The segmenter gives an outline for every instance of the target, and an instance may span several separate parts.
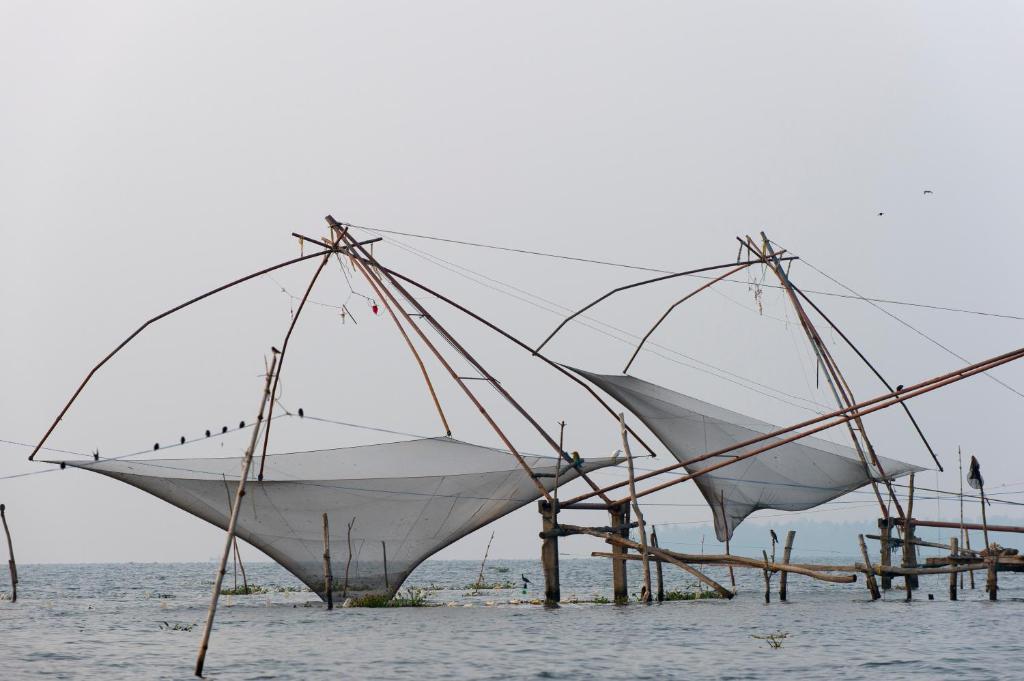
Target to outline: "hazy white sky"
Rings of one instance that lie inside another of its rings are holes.
[[[519,2],[515,3],[7,2],[0,4],[0,345],[3,349],[0,439],[35,442],[90,366],[146,318],[210,287],[298,253],[291,230],[319,233],[326,213],[354,223],[675,270],[732,260],[736,235],[765,231],[808,261],[867,295],[1024,316],[1020,295],[1024,90],[1019,74],[1024,10],[1016,3]],[[301,293],[314,265],[309,263],[218,298],[155,326],[101,372],[50,442],[51,446],[114,456],[254,418],[264,355],[284,338],[291,301],[279,288]],[[825,403],[805,341],[777,289],[765,289],[762,316],[747,285],[734,283],[689,302],[653,338],[665,348],[641,356],[634,374],[778,424],[806,418],[805,399]],[[311,306],[299,324],[283,377],[284,403],[324,417],[428,435],[439,430],[414,366],[392,327],[332,268],[312,298],[333,305],[346,301],[359,323],[342,323],[333,307]],[[194,560],[217,554],[222,532],[126,485],[70,470],[0,480],[21,561]],[[644,277],[640,272],[402,239],[378,247],[377,256],[464,301],[534,343],[559,320],[554,305],[578,306],[611,287]],[[1024,482],[1018,434],[1024,398],[982,377],[911,404],[949,470],[937,482],[955,489],[957,445],[979,455],[990,486]],[[548,427],[565,418],[569,446],[593,456],[618,448],[615,425],[578,388],[502,340],[430,303],[515,395]],[[821,296],[820,302],[894,383],[908,383],[953,369],[959,361],[865,303]],[[888,306],[893,313],[974,361],[1022,345],[1024,321]],[[624,295],[594,310],[592,317],[637,334],[698,280],[678,281]],[[599,370],[619,370],[630,345],[577,325],[550,346],[553,358]],[[899,413],[868,422],[879,453],[927,466],[931,461]],[[332,426],[290,422],[275,433],[273,449],[374,440],[388,436]],[[711,518],[694,486],[682,486],[651,498],[648,521],[694,523]],[[494,556],[536,556],[537,513],[529,507],[497,523]],[[460,438],[495,445],[494,438],[449,384],[440,388]],[[0,443],[0,476],[45,471],[22,447]],[[859,397],[874,396],[880,387],[839,344],[834,347]],[[527,426],[489,399],[525,450],[546,451]],[[700,361],[794,395],[784,402],[745,388]],[[448,557],[479,557],[490,532],[484,529],[443,552]],[[170,450],[184,456],[240,454],[245,442],[230,438],[207,448]],[[819,518],[873,518],[869,503],[828,506]],[[796,264],[791,276],[810,290],[838,290],[806,265]],[[1024,365],[999,370],[1000,378],[1024,393]],[[575,540],[565,551],[589,553],[594,542]]]

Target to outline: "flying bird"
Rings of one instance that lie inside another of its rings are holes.
[[[884,216],[884,212],[880,212],[879,211],[878,216]]]
[[[924,189],[926,190],[923,190],[923,195],[929,195],[933,194],[933,191],[928,189]]]

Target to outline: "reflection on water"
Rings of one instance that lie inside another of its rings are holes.
[[[763,604],[763,580],[759,571],[736,571],[741,594],[731,602],[708,600],[672,602],[648,607],[580,604],[549,610],[528,603],[544,593],[539,563],[532,561],[490,561],[484,581],[513,583],[515,588],[471,592],[465,587],[476,581],[480,563],[469,561],[428,561],[415,571],[405,586],[430,588],[429,601],[443,607],[326,610],[287,573],[272,563],[247,564],[248,580],[269,589],[264,594],[222,597],[207,665],[208,678],[369,679],[588,679],[592,678],[649,679],[939,678],[960,675],[973,679],[1017,678],[1024,655],[1024,575],[1000,574],[1001,601],[990,604],[981,589],[962,593],[960,602],[948,602],[946,575],[925,577],[913,603],[905,604],[902,591],[890,591],[883,602],[870,603],[864,584],[828,585],[791,575],[788,603]],[[43,676],[72,679],[190,679],[215,568],[214,564],[114,564],[110,565],[20,565],[19,602],[0,602],[0,678],[13,679]],[[610,566],[600,559],[562,560],[562,599],[590,600],[610,596]],[[666,566],[667,589],[691,589],[693,579]],[[760,637],[775,632],[789,633],[777,650]],[[639,568],[630,565],[631,588],[638,591]],[[727,572],[712,568],[709,573],[727,584]],[[533,582],[522,594],[521,573]],[[10,587],[0,576],[0,592]]]

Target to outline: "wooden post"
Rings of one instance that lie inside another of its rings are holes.
[[[658,602],[664,602],[663,568],[661,559],[656,562],[657,590],[657,598]],[[651,544],[655,549],[660,548],[656,531],[656,526],[652,526]]]
[[[882,568],[881,585],[882,590],[891,590],[891,576],[883,570],[891,565],[891,537],[893,524],[890,518],[881,518],[877,521],[880,532],[880,564]]]
[[[997,572],[997,558],[994,556],[989,556],[986,560],[988,564],[986,586],[989,596],[989,600],[993,601],[997,600],[998,583]]]
[[[949,574],[949,597],[951,601],[957,601],[957,575],[954,571]],[[956,559],[959,557],[958,540],[956,537],[950,537],[950,556],[951,564],[957,565]]]
[[[545,605],[549,607],[558,607],[560,600],[560,575],[558,551],[558,535],[550,531],[557,529],[557,501],[539,500],[538,505],[542,520],[542,549],[541,556],[543,572],[545,580]]]
[[[614,603],[621,604],[628,602],[627,569],[625,560],[612,560],[613,593]],[[618,531],[619,536],[628,537],[629,513],[628,507],[621,505],[609,508],[611,526],[625,528]],[[618,544],[612,544],[612,554],[625,554],[629,551],[625,546]]]
[[[636,499],[635,478],[634,466],[628,439],[628,435],[624,418],[624,414],[619,412],[620,429],[623,446],[627,461],[630,494],[632,511],[636,516],[641,547],[643,578],[643,589],[640,600],[645,603],[650,603],[652,599],[652,593],[647,536],[645,524],[642,512]]]
[[[964,536],[965,540],[965,544],[967,551],[971,551],[969,530],[967,528],[963,528]],[[971,571],[967,571],[969,576],[970,589],[972,590],[976,589],[974,576],[974,572],[972,569]]]
[[[762,550],[764,561],[763,576],[765,584],[765,590],[764,597],[766,605],[770,603],[770,596],[771,592],[770,583],[771,572],[769,566],[771,564],[768,557],[767,552]]]
[[[17,601],[17,585],[18,581],[16,564],[13,550],[13,546],[9,529],[6,519],[5,511],[6,507],[5,504],[0,504],[0,518],[2,521],[9,549],[9,568],[11,577],[12,599],[12,603]]]
[[[723,524],[726,528],[725,550],[727,555],[731,554],[730,543],[729,530],[727,526],[727,522],[725,509],[724,490],[720,494],[720,502]],[[736,592],[736,582],[733,567],[730,563],[728,567],[731,587],[734,593]]]
[[[787,534],[784,547],[783,558],[783,564],[790,564],[792,547],[795,537],[795,531],[791,530]],[[781,602],[786,602],[787,598],[787,572],[783,571],[780,576],[779,598]]]
[[[390,594],[390,589],[388,569],[387,560],[386,545],[386,541],[383,540],[381,541],[382,547],[383,565],[385,582],[385,586]]]
[[[323,544],[324,548],[323,555],[324,587],[324,592],[328,610],[333,610],[333,579],[331,567],[329,526],[328,515],[325,511],[322,516],[323,524]]]
[[[241,472],[228,523],[226,541],[214,582],[209,609],[195,668],[195,675],[201,678],[216,611],[217,604],[226,570],[226,563],[235,538],[235,530],[247,479],[249,474],[255,449],[261,430],[264,412],[271,393],[271,384],[277,364],[278,353],[273,349],[271,362],[267,372],[264,390],[257,418],[249,445],[243,458]]]
[[[349,583],[349,574],[352,557],[352,552],[351,531],[355,521],[355,517],[353,517],[348,524],[347,529],[347,545],[348,553],[344,576],[343,599],[347,599],[347,595]]]
[[[913,512],[914,500],[914,489],[915,473],[910,474],[908,488],[908,502],[906,516],[906,521],[903,526],[903,552],[902,567],[917,567],[916,552],[916,546],[913,542],[914,534]],[[912,597],[912,591],[919,586],[917,576],[908,574],[905,578],[906,600],[910,601]]]
[[[866,584],[871,596],[872,600],[878,600],[881,596],[875,577],[874,569],[871,563],[863,535],[858,535],[862,557],[865,563]]]
[[[245,570],[243,561],[241,559],[239,550],[237,544],[237,537],[236,535],[233,545],[235,564],[241,571],[243,579],[243,586],[245,594],[249,595],[250,591],[248,586],[247,577]],[[235,586],[237,590],[237,578]]]

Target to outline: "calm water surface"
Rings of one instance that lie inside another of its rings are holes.
[[[433,588],[428,599],[442,607],[325,610],[312,593],[288,592],[222,598],[206,666],[208,679],[664,679],[799,679],[1019,678],[1024,655],[1024,575],[1001,575],[1001,601],[990,604],[980,589],[963,593],[959,602],[947,601],[946,576],[924,578],[913,603],[904,603],[902,590],[889,592],[883,601],[871,604],[862,581],[852,585],[825,585],[800,577],[790,578],[788,603],[764,604],[762,576],[754,571],[737,572],[741,593],[731,602],[711,600],[666,603],[647,607],[580,604],[549,610],[520,601],[542,596],[542,578],[536,561],[497,561],[488,564],[487,579],[519,581],[523,572],[533,583],[524,597],[520,587],[470,594],[464,587],[476,579],[479,563],[465,561],[428,561],[413,574],[406,585]],[[209,564],[20,565],[19,602],[0,602],[0,679],[190,679],[215,567]],[[610,567],[600,559],[562,560],[563,599],[610,596]],[[296,587],[302,586],[273,563],[249,564],[249,580],[263,586]],[[668,588],[688,588],[693,580],[666,568]],[[787,632],[780,650],[753,636]],[[630,578],[635,591],[640,570],[631,565]],[[5,574],[0,579],[0,592],[10,589]],[[713,569],[710,574],[725,582],[727,574]]]

